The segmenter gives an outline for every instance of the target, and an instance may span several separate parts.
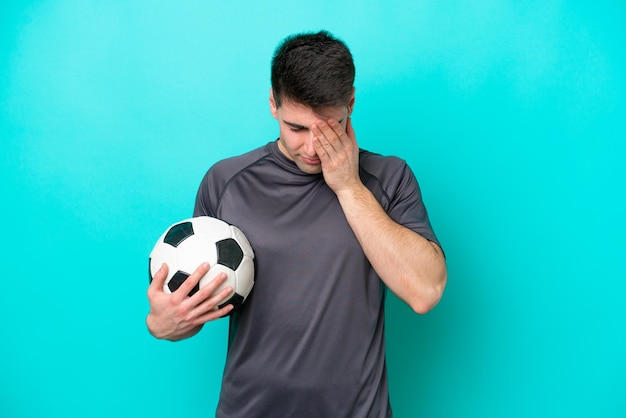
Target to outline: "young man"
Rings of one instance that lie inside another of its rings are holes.
[[[354,64],[347,46],[326,32],[290,36],[279,45],[272,60],[270,109],[279,126],[280,138],[244,155],[219,162],[208,171],[199,188],[194,214],[215,216],[239,227],[247,236],[256,254],[256,285],[245,304],[230,316],[229,346],[217,417],[391,417],[385,360],[384,311],[386,289],[391,290],[420,314],[429,311],[441,299],[447,276],[443,253],[431,228],[416,179],[404,161],[359,150],[350,118],[354,104]],[[161,291],[168,269],[164,265],[155,276],[148,292],[151,309],[146,322],[156,338],[179,340],[196,334],[204,324],[231,312],[232,305],[217,310],[215,305],[233,289],[227,288],[212,295],[226,277],[219,276],[191,297],[186,296],[208,269],[204,264],[171,296]]]

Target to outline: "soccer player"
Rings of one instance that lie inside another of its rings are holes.
[[[385,358],[384,321],[385,293],[390,290],[419,313],[429,312],[441,299],[448,275],[443,252],[431,227],[416,178],[403,159],[375,154],[359,148],[351,118],[355,102],[355,67],[348,46],[326,31],[289,36],[279,44],[272,59],[269,106],[279,128],[279,138],[243,155],[220,161],[208,170],[198,189],[194,214],[217,217],[239,227],[249,239],[256,256],[255,288],[241,308],[233,312],[230,305],[217,310],[216,303],[233,291],[229,287],[213,294],[226,277],[222,274],[189,298],[188,294],[210,267],[202,264],[175,293],[165,294],[162,289],[167,273],[166,264],[156,273],[148,291],[150,307],[146,325],[156,338],[178,340],[193,336],[207,323],[231,312],[227,356],[216,417],[235,417],[316,417],[391,417]]]

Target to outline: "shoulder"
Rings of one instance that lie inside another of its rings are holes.
[[[360,175],[363,182],[370,191],[374,194],[386,210],[394,202],[407,196],[420,196],[419,187],[415,175],[404,159],[394,156],[386,156],[361,149],[360,154]]]
[[[374,173],[378,172],[383,173],[392,173],[400,170],[404,170],[407,166],[406,161],[396,156],[387,156],[361,149],[359,154],[361,168],[369,172]]]
[[[269,144],[260,147],[241,155],[227,158],[220,161],[211,166],[203,177],[197,192],[194,210],[194,216],[204,215],[217,216],[217,209],[222,196],[230,183],[249,168],[266,159],[271,155]]]
[[[385,190],[393,188],[406,177],[414,177],[412,171],[405,160],[395,156],[387,156],[375,153],[365,150],[360,150],[359,161],[362,176],[366,178],[372,177],[378,181]]]
[[[270,155],[269,145],[267,144],[240,155],[227,158],[215,163],[206,173],[205,179],[211,178],[218,178],[227,181],[234,177],[240,172],[266,158]]]

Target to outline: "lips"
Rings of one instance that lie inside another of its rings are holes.
[[[318,165],[320,164],[320,160],[317,158],[313,158],[301,157],[301,160],[305,163],[311,165]]]

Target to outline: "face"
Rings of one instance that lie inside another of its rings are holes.
[[[311,174],[321,173],[321,163],[316,154],[313,141],[314,137],[309,127],[319,119],[326,120],[332,118],[338,121],[345,129],[348,117],[351,113],[354,101],[354,94],[348,106],[327,107],[316,112],[308,106],[285,100],[278,109],[271,91],[270,92],[270,109],[273,116],[278,121],[280,132],[278,147],[283,154],[297,165],[304,173]]]

